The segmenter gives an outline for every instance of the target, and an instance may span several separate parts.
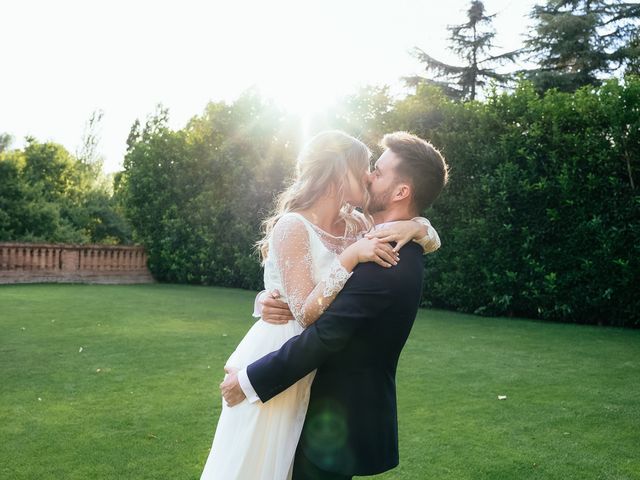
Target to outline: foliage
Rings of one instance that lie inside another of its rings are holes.
[[[119,188],[128,217],[136,227],[136,238],[147,247],[150,269],[157,278],[168,281],[258,288],[262,283],[260,267],[252,248],[260,235],[260,222],[268,213],[276,193],[282,190],[291,172],[293,160],[299,146],[294,143],[293,126],[277,109],[250,92],[231,105],[223,103],[210,103],[201,116],[193,118],[184,130],[172,131],[167,127],[167,111],[160,109],[142,127],[136,122],[129,137],[129,147]]]
[[[513,94],[493,93],[485,102],[456,103],[435,86],[419,85],[415,94],[393,103],[384,89],[367,88],[347,99],[349,103],[331,114],[335,126],[356,131],[371,144],[387,131],[410,130],[430,140],[443,151],[451,166],[451,184],[427,214],[441,234],[443,248],[427,258],[425,298],[434,305],[487,315],[515,315],[554,320],[621,325],[640,325],[640,302],[634,292],[640,271],[640,210],[636,176],[640,166],[640,80],[630,76],[625,84],[611,80],[597,90],[581,89],[573,94],[552,91],[541,97],[530,83],[522,82]],[[292,171],[292,161],[297,148],[293,126],[286,123],[277,110],[250,94],[232,104],[212,103],[182,131],[168,129],[166,112],[161,110],[142,127],[134,124],[125,166],[117,191],[136,230],[136,238],[148,248],[151,270],[160,280],[253,288],[262,287],[261,271],[252,246],[260,236],[259,225]]]
[[[3,152],[8,150],[11,144],[13,139],[11,135],[7,133],[0,133],[0,154]]]
[[[607,76],[627,65],[627,73],[633,73],[638,59],[638,22],[640,18],[640,4],[625,2],[621,0],[548,0],[544,5],[536,5],[533,9],[531,15],[535,22],[534,32],[527,41],[525,47],[520,53],[526,54],[537,63],[536,67],[528,71],[527,75],[541,92],[554,87],[564,91],[573,91],[585,85],[600,85],[602,76]]]
[[[393,115],[394,101],[387,86],[382,87],[370,85],[360,88],[352,94],[344,97],[322,114],[317,114],[311,118],[309,132],[314,133],[330,129],[340,129],[359,139],[369,146],[374,155],[381,153],[379,143],[384,134],[388,132],[388,125]]]
[[[91,115],[85,125],[80,147],[76,153],[76,157],[93,176],[98,177],[103,168],[103,159],[98,152],[98,147],[100,140],[100,125],[105,113],[101,110],[96,110]]]
[[[425,296],[432,304],[481,314],[526,316],[547,319],[604,324],[640,325],[640,303],[633,287],[640,282],[640,198],[635,177],[640,167],[640,81],[630,78],[626,85],[611,80],[595,91],[584,88],[572,95],[554,91],[541,98],[529,83],[522,83],[513,94],[495,94],[484,103],[455,104],[433,89],[424,88],[397,105],[397,128],[407,128],[432,141],[444,152],[451,166],[451,183],[429,215],[444,241],[441,251],[428,257]]]
[[[81,162],[60,145],[50,142],[42,143],[33,138],[28,138],[24,150],[6,150],[0,154],[0,241],[54,242],[59,243],[121,243],[130,241],[131,228],[124,218],[108,189],[106,182],[93,166]]]
[[[640,76],[640,29],[637,29],[631,37],[627,46],[624,52],[628,59],[625,72],[627,75],[631,75]]]
[[[495,66],[514,59],[514,53],[510,52],[499,55],[493,55],[489,52],[494,48],[493,39],[496,31],[490,26],[495,15],[486,15],[483,2],[476,0],[471,0],[467,13],[468,21],[462,24],[448,27],[450,32],[451,50],[460,58],[464,60],[464,66],[451,65],[438,60],[416,47],[413,51],[414,56],[425,65],[426,70],[434,73],[435,79],[419,77],[410,77],[406,79],[410,84],[426,83],[440,86],[447,95],[453,98],[471,100],[475,99],[479,88],[484,87],[489,79],[499,83],[504,83],[509,79],[508,75],[496,73]]]

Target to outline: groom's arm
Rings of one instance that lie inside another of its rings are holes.
[[[402,261],[392,269],[381,267],[373,263],[360,264],[354,271],[352,276],[334,301],[317,321],[299,335],[290,339],[280,349],[265,356],[248,366],[246,372],[251,387],[262,401],[266,402],[321,365],[333,353],[342,350],[357,331],[367,320],[375,317],[391,303],[391,287],[401,268]]]

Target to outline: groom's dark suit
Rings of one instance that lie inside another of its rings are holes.
[[[422,248],[413,241],[401,248],[399,265],[386,269],[372,262],[358,265],[340,293],[320,318],[300,335],[291,339],[279,350],[267,355],[248,366],[247,375],[261,401],[266,402],[315,369],[317,373],[312,386],[309,406],[298,451],[320,469],[345,475],[372,475],[396,467],[399,461],[395,377],[398,358],[413,325],[422,291],[423,269]]]

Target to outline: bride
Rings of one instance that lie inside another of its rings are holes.
[[[389,269],[400,260],[391,245],[378,239],[363,237],[373,226],[368,216],[353,209],[366,206],[370,151],[362,142],[338,130],[319,133],[305,145],[297,160],[297,174],[294,181],[279,197],[275,214],[264,222],[265,234],[259,245],[263,260],[265,290],[281,292],[283,301],[287,302],[295,320],[282,324],[272,324],[260,319],[253,325],[226,363],[225,370],[244,367],[265,355],[278,349],[289,339],[317,320],[343,287],[357,263],[373,261]],[[267,403],[245,401],[233,409],[223,404],[210,453],[200,480],[284,480],[290,478],[292,463],[305,418],[313,376],[314,371]],[[401,243],[415,238],[427,252],[435,249],[425,243],[428,220],[413,221],[397,222],[387,227]]]

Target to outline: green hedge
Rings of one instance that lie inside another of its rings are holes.
[[[521,83],[513,93],[493,95],[481,102],[454,103],[432,87],[420,86],[415,94],[387,106],[389,99],[376,89],[353,101],[354,112],[343,112],[321,127],[341,127],[370,140],[390,130],[405,129],[429,139],[444,152],[451,166],[451,182],[435,206],[425,213],[441,233],[442,249],[426,258],[424,303],[479,314],[524,316],[552,320],[630,326],[640,326],[640,301],[636,293],[640,280],[640,196],[637,189],[640,152],[640,79],[628,78],[624,83],[611,80],[598,89],[586,88],[570,94],[551,91],[541,98],[528,83]],[[161,280],[256,288],[262,285],[262,273],[251,246],[259,236],[259,221],[271,208],[274,195],[283,188],[299,146],[294,133],[297,129],[281,113],[254,96],[246,96],[231,105],[211,104],[182,131],[169,131],[162,113],[151,119],[144,128],[133,128],[120,190],[138,238],[149,250],[151,270]]]
[[[129,147],[117,194],[123,201],[128,217],[136,227],[135,238],[146,246],[149,257],[149,267],[156,278],[163,281],[259,289],[263,284],[261,267],[254,246],[260,235],[260,221],[271,209],[274,194],[283,188],[292,170],[293,160],[298,147],[290,142],[294,125],[286,123],[278,110],[249,94],[231,105],[211,103],[202,116],[194,117],[185,129],[173,132],[168,128],[166,112],[160,111],[142,127],[135,124],[129,138]]]
[[[451,184],[429,214],[441,233],[443,248],[427,260],[425,299],[435,305],[481,314],[512,315],[574,322],[634,326],[640,325],[640,301],[636,292],[640,281],[640,196],[636,185],[640,155],[640,80],[629,78],[624,86],[613,80],[596,90],[583,89],[573,94],[551,92],[541,98],[525,83],[512,94],[495,95],[482,103],[453,103],[426,87],[397,106],[396,124],[433,140],[443,150],[451,165]],[[415,120],[433,119],[429,125]],[[411,128],[412,124],[425,125],[422,129]]]

